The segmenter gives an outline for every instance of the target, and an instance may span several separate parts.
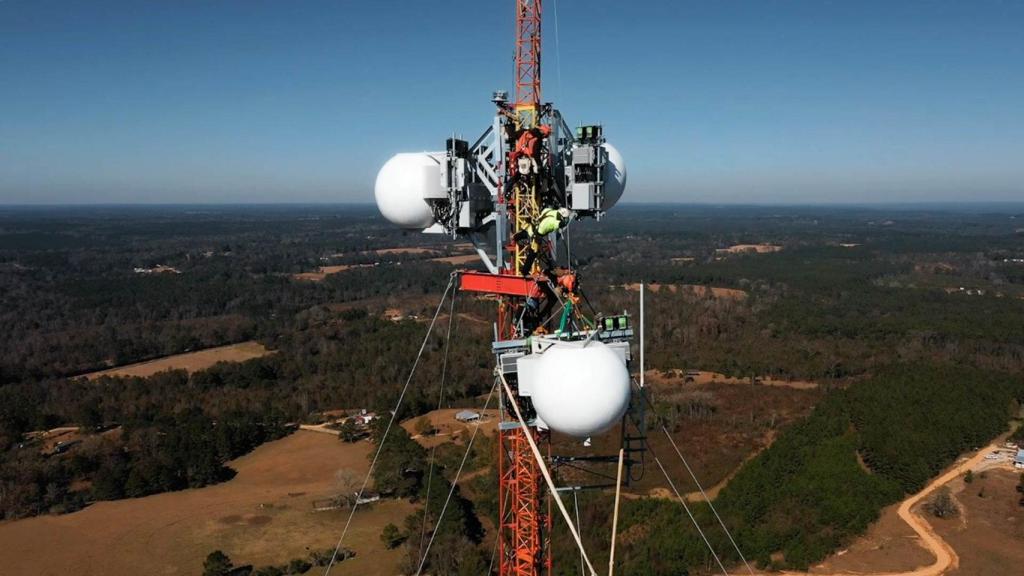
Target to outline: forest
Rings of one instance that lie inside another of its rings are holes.
[[[227,462],[328,409],[391,408],[453,267],[418,253],[376,253],[379,249],[418,246],[445,256],[454,249],[445,239],[392,230],[367,206],[12,209],[0,212],[0,425],[0,519],[69,512],[93,502],[212,484],[232,477]],[[743,378],[764,377],[815,381],[825,393],[806,418],[780,429],[773,444],[743,466],[715,502],[749,560],[774,568],[807,567],[865,530],[882,508],[917,489],[959,455],[1006,430],[1024,398],[1024,263],[1024,213],[982,209],[782,208],[625,205],[599,223],[583,222],[561,246],[581,270],[581,284],[596,309],[637,311],[637,293],[623,286],[641,281],[667,288],[648,294],[648,370],[701,369]],[[677,504],[649,497],[624,504],[621,562],[633,574],[681,574],[708,568],[710,557]],[[492,302],[459,296],[449,357],[448,400],[452,406],[476,406],[490,384]],[[252,338],[275,352],[263,358],[196,371],[170,371],[147,377],[77,377],[95,370]],[[430,558],[439,574],[477,570],[476,559],[491,553],[475,518],[494,515],[492,474],[481,474],[458,490],[460,500],[447,543],[472,552],[464,566]],[[397,469],[421,469],[425,456],[414,441],[398,438],[376,482],[397,497],[426,501],[423,477],[394,477]],[[399,416],[409,419],[435,408],[445,334],[436,330]],[[45,455],[28,435],[57,426],[81,426],[89,437],[65,455]],[[607,494],[593,493],[582,498],[595,554],[606,554]],[[696,415],[672,408],[673,394],[653,394],[657,414],[674,414],[673,433],[684,439]],[[324,265],[362,265],[311,283],[292,276]],[[395,545],[412,547],[411,526],[426,524],[420,519],[396,519]],[[727,562],[739,561],[722,533],[708,534]],[[780,246],[772,253],[722,252],[743,243]],[[731,288],[731,297],[695,292],[686,286]],[[553,546],[572,558],[562,529]],[[383,317],[387,309],[400,309],[407,318],[396,322]],[[702,524],[714,524],[707,508],[696,508]],[[579,568],[567,562],[555,571],[567,575]],[[139,273],[160,265],[177,272]],[[491,466],[482,451],[476,469]],[[426,514],[436,514],[433,490]]]

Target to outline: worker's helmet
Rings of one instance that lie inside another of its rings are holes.
[[[517,159],[517,169],[520,174],[525,175],[529,175],[532,171],[532,164],[531,159],[527,156],[523,156]]]
[[[563,207],[563,208],[558,209],[558,213],[563,219],[567,219],[571,216],[571,211],[568,209]]]
[[[552,130],[550,126],[548,125],[540,125],[539,129],[542,134],[546,137],[546,136],[551,135],[550,134]]]

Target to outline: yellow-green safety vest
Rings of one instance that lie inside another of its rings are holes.
[[[555,231],[560,227],[562,218],[557,209],[551,208],[545,208],[540,214],[535,229],[537,235],[545,236]]]

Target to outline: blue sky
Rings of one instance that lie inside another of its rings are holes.
[[[0,203],[187,202],[311,202],[372,201],[372,183],[378,167],[395,152],[437,149],[453,131],[472,139],[491,119],[490,91],[511,88],[514,0],[152,1],[0,0]],[[558,50],[555,41],[555,0],[545,0],[544,97],[560,106],[570,123],[603,121],[608,138],[626,155],[630,180],[626,201],[794,203],[1024,200],[1024,1],[911,2],[558,0]]]

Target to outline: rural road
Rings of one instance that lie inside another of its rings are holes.
[[[940,576],[959,567],[959,558],[954,549],[936,533],[926,520],[912,511],[915,506],[938,489],[967,471],[974,468],[985,461],[985,456],[998,448],[1009,434],[1004,434],[966,460],[960,460],[950,469],[932,481],[922,490],[903,501],[898,508],[898,516],[912,528],[921,540],[921,545],[934,555],[936,559],[932,564],[904,572],[877,572],[873,573],[857,572],[813,573],[813,576]],[[808,576],[812,574],[808,572],[782,572],[786,576]]]

